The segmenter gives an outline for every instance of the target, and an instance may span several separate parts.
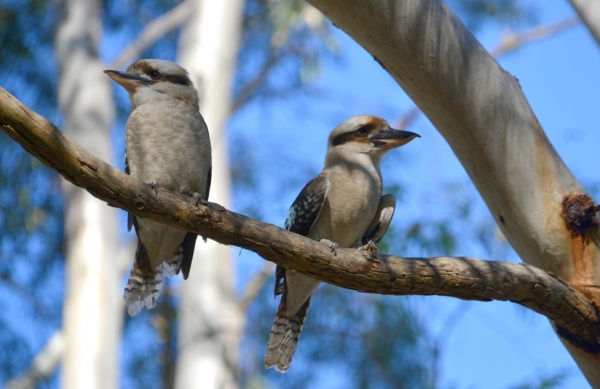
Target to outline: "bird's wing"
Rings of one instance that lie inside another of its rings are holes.
[[[381,197],[376,213],[373,220],[368,228],[362,238],[362,245],[366,245],[370,241],[377,243],[382,239],[388,228],[394,214],[396,204],[396,200],[394,194],[388,194]]]
[[[285,224],[285,228],[290,231],[304,236],[308,235],[314,223],[318,217],[324,205],[331,185],[327,175],[323,172],[310,181],[301,191],[289,209]],[[282,294],[284,292],[285,276],[285,270],[278,265],[275,272],[276,276],[275,290],[274,291],[275,296]]]
[[[190,270],[191,268],[197,235],[193,233],[188,233],[185,238],[181,246],[182,254],[181,269],[184,280],[188,279]],[[210,190],[212,178],[212,166],[210,166],[208,171],[207,178],[205,193],[203,200],[208,201]],[[201,238],[206,242],[206,237]]]
[[[323,172],[313,179],[304,187],[295,200],[289,210],[285,223],[285,228],[290,231],[304,236],[308,236],[313,224],[318,217],[322,209],[331,185],[327,175]]]
[[[207,201],[208,201],[211,186],[212,176],[212,166],[210,166],[208,171],[207,178],[206,188],[206,192],[204,200]]]
[[[134,216],[129,213],[127,215],[127,230],[130,231],[133,225],[134,226],[135,225]],[[128,176],[130,174],[129,165],[128,167],[127,153],[125,149],[124,168],[125,172]],[[136,236],[137,234],[137,228],[136,230]]]
[[[181,246],[182,254],[181,269],[184,280],[188,279],[193,257],[197,235],[193,233],[187,233]]]

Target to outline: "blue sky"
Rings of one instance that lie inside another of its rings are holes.
[[[589,386],[545,318],[515,304],[498,302],[486,303],[469,302],[439,297],[416,297],[413,302],[420,316],[429,323],[431,333],[444,339],[441,367],[441,384],[463,388],[507,388],[520,383],[563,372],[569,375],[563,387],[584,389]],[[500,59],[501,66],[518,78],[523,90],[546,133],[570,169],[585,186],[600,182],[597,146],[600,142],[598,127],[600,112],[600,49],[582,25],[558,35],[530,44]],[[318,172],[322,166],[327,136],[333,127],[350,116],[365,113],[379,115],[394,123],[413,106],[411,101],[385,71],[360,47],[342,32],[334,29],[342,51],[341,61],[326,60],[315,86],[325,96],[312,101],[307,98],[274,104],[267,116],[260,108],[247,109],[231,121],[230,128],[233,134],[244,129],[269,139],[266,145],[286,145],[306,161],[309,172]],[[426,211],[444,212],[448,200],[438,189],[446,183],[460,182],[472,187],[463,169],[448,146],[422,114],[409,129],[423,136],[400,150],[401,156],[383,164],[384,179],[399,180],[410,188],[404,196],[402,214],[396,213],[394,223],[402,223],[402,217],[418,217]],[[538,21],[543,24],[556,22],[575,13],[567,1],[532,1],[538,9]],[[291,191],[287,197],[265,210],[264,219],[281,226],[288,208],[297,193]],[[459,254],[489,259],[520,261],[514,253],[502,253],[501,258],[491,257],[476,245],[464,241]],[[240,283],[262,263],[251,254],[243,252],[239,257]],[[502,31],[496,26],[488,26],[476,35],[487,49],[494,49]],[[480,198],[475,195],[478,210],[485,219],[487,212]],[[447,324],[450,315],[458,320],[451,326]]]

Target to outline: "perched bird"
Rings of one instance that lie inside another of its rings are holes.
[[[173,62],[155,59],[144,59],[132,63],[125,72],[106,70],[106,74],[127,90],[133,109],[127,121],[126,134],[125,172],[152,186],[156,190],[159,186],[172,191],[196,196],[197,201],[208,199],[211,181],[211,146],[207,127],[199,111],[198,95],[185,69]],[[197,235],[128,214],[128,231],[134,226],[138,241],[133,265],[124,293],[128,314],[136,316],[144,306],[149,309],[154,307],[162,284],[163,274],[170,277],[182,271],[184,279],[188,278]]]
[[[290,207],[285,224],[285,229],[327,244],[336,255],[338,248],[359,248],[376,252],[378,243],[385,233],[391,221],[395,208],[395,197],[390,194],[382,196],[382,179],[380,171],[380,160],[386,152],[409,142],[420,135],[411,132],[392,129],[386,121],[378,117],[363,115],[350,118],[336,127],[329,136],[327,152],[323,171],[306,185]],[[273,367],[283,373],[289,369],[312,296],[320,281],[278,266],[276,271],[275,295],[283,294],[269,337],[265,359],[265,368]]]

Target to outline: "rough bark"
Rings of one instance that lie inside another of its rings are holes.
[[[341,0],[308,0],[319,10],[369,52],[374,58],[396,81],[426,115],[447,141],[473,181],[503,233],[524,262],[531,264],[553,273],[575,287],[598,304],[600,300],[600,249],[596,215],[589,215],[577,199],[593,202],[560,158],[544,133],[521,90],[518,80],[502,69],[447,6],[441,0],[380,0],[348,3]],[[593,387],[600,387],[600,357],[564,343]],[[588,228],[580,231],[569,227],[565,220],[567,215],[589,220]]]
[[[206,202],[196,205],[194,199],[159,188],[157,192],[149,186],[127,175],[88,153],[70,138],[44,119],[20,104],[15,98],[0,88],[0,125],[7,134],[40,160],[76,185],[84,187],[93,195],[113,206],[121,208],[136,215],[209,237],[222,244],[239,246],[255,252],[270,261],[337,286],[372,293],[399,295],[415,294],[424,295],[440,295],[486,301],[493,299],[518,303],[550,318],[560,328],[559,332],[573,348],[594,356],[600,352],[600,330],[596,305],[576,288],[553,275],[531,265],[479,260],[465,257],[409,258],[371,253],[354,249],[341,249],[335,256],[327,246],[270,224],[264,223],[227,210],[220,205]]]
[[[118,236],[116,226],[116,210],[108,209],[100,202],[81,189],[63,181],[62,188],[65,202],[66,276],[66,293],[64,307],[64,321],[65,353],[63,360],[62,384],[64,388],[113,388],[117,386],[119,366],[118,349],[122,312],[122,301],[119,295],[119,273],[115,261],[115,248]],[[59,94],[59,103],[66,132],[97,156],[110,162],[113,158],[109,137],[109,130],[114,111],[110,81],[102,72],[103,68],[98,57],[101,23],[102,2],[98,0],[61,0],[58,4],[60,16],[55,44],[60,71]]]
[[[182,285],[179,313],[179,351],[175,385],[177,389],[208,388],[233,389],[238,388],[238,354],[244,322],[244,317],[235,298],[235,283],[236,275],[231,248],[210,240],[205,244],[199,241],[196,247],[193,264],[189,279]],[[225,128],[231,108],[231,92],[241,32],[244,0],[217,1],[205,0],[185,0],[193,5],[182,31],[179,44],[178,62],[187,69],[199,92],[201,112],[208,126],[212,147],[212,181],[209,199],[229,208],[231,203],[230,173],[227,135]]]
[[[600,3],[596,0],[570,0],[571,4],[579,15],[598,44],[600,45]]]

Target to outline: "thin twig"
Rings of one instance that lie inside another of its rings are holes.
[[[49,378],[52,376],[62,358],[65,346],[65,341],[61,330],[58,330],[51,336],[45,346],[37,355],[28,369],[18,377],[8,382],[5,387],[7,389],[32,389],[36,387],[38,382]]]
[[[110,66],[113,69],[119,69],[130,62],[141,54],[145,50],[166,34],[183,24],[192,13],[191,11],[195,5],[193,1],[186,0],[173,8],[168,12],[149,23],[144,27],[137,37],[132,40],[120,53]]]
[[[492,56],[497,59],[507,54],[516,50],[525,45],[560,33],[581,24],[581,20],[576,16],[572,16],[555,23],[547,25],[537,26],[520,33],[516,33],[509,31],[503,33],[499,44],[493,49],[489,51]],[[400,129],[405,129],[414,122],[421,112],[416,105],[397,121],[400,123]]]
[[[266,282],[273,274],[275,267],[274,263],[270,262],[266,262],[263,266],[261,270],[252,277],[247,283],[245,287],[242,295],[238,303],[241,310],[245,311],[249,306],[255,299],[262,288]]]
[[[490,50],[490,53],[493,57],[498,58],[515,50],[526,44],[534,42],[565,31],[581,24],[581,20],[576,16],[572,16],[555,23],[547,25],[537,26],[520,33],[516,33],[509,30],[503,33],[499,44],[494,49]]]

